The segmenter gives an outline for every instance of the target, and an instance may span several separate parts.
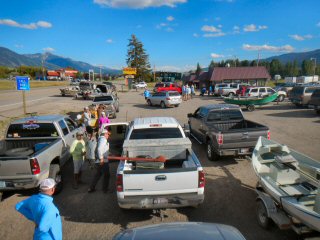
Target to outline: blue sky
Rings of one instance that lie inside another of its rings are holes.
[[[299,52],[308,51],[320,48],[320,0],[165,0],[37,0],[0,0],[1,5],[0,14],[0,46],[6,47],[19,53],[36,53],[50,51],[54,54],[63,56],[97,65],[120,69],[126,65],[125,61],[128,41],[132,33],[143,43],[151,64],[162,70],[183,71],[195,68],[198,61],[202,67],[207,67],[211,60],[218,61],[234,58],[251,60],[256,59],[259,53],[262,58],[290,52]]]

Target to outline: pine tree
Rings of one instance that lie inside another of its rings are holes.
[[[129,40],[127,55],[127,59],[126,60],[128,67],[136,68],[137,69],[137,73],[135,77],[137,79],[143,80],[145,81],[149,81],[152,79],[151,70],[150,64],[148,59],[149,57],[146,53],[144,48],[142,42],[138,40],[134,34],[132,34],[130,39]]]
[[[199,76],[202,71],[202,68],[201,68],[199,63],[197,63],[197,68],[195,73],[197,77],[198,76]]]

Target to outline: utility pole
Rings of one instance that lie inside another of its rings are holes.
[[[154,79],[154,83],[156,80],[155,81],[156,77],[155,68],[155,63],[154,65],[154,70],[153,71],[154,75],[153,73],[154,77],[153,75]]]
[[[314,80],[316,69],[316,58],[310,58],[311,61],[315,60],[314,61],[314,69],[313,78],[312,82],[314,82]]]
[[[260,56],[260,51],[258,54],[257,67],[259,66]]]

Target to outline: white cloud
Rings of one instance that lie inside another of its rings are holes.
[[[193,36],[194,37],[198,38],[200,36],[196,33],[194,33]]]
[[[255,45],[243,44],[242,48],[245,50],[252,50],[259,51],[264,50],[264,51],[281,52],[291,52],[295,49],[292,46],[288,45],[281,46],[277,47],[278,46],[263,45]]]
[[[235,34],[240,33],[240,27],[235,25],[233,28],[233,33]]]
[[[217,32],[219,33],[211,33],[203,34],[203,37],[219,37],[227,35],[226,34],[222,32]]]
[[[174,19],[174,17],[172,16],[168,16],[166,19],[169,21],[173,21]]]
[[[215,0],[215,2],[224,2],[231,3],[235,1],[236,0]]]
[[[22,48],[25,47],[21,44],[15,44],[14,46],[17,48]]]
[[[211,58],[223,58],[224,56],[224,55],[213,53],[210,54]]]
[[[201,29],[202,31],[207,32],[221,32],[221,29],[214,27],[215,26],[204,25]]]
[[[318,27],[320,27],[320,22],[319,22],[315,25]]]
[[[110,44],[114,42],[113,41],[112,39],[107,39],[106,42]]]
[[[222,25],[220,24],[219,23],[218,28],[222,28]]]
[[[222,19],[220,17],[216,17],[215,19],[216,21],[220,21]]]
[[[174,32],[174,29],[170,27],[169,27],[165,29],[167,30],[165,31],[170,32]]]
[[[50,47],[45,47],[47,48],[43,48],[43,51],[47,52],[51,52],[55,51],[55,49]]]
[[[33,30],[39,28],[39,27],[46,28],[51,28],[52,26],[52,24],[48,22],[43,21],[39,21],[36,23],[22,24],[10,19],[0,19],[0,25],[6,25],[8,26],[21,28]]]
[[[129,8],[140,9],[152,7],[160,7],[164,6],[171,7],[176,7],[176,5],[181,3],[185,3],[188,1],[186,0],[94,0],[93,2],[101,6],[109,7],[114,8]]]
[[[258,28],[255,24],[251,24],[249,25],[245,25],[243,30],[246,32],[256,32],[262,30],[264,30],[268,28],[266,25],[259,25]]]
[[[288,36],[295,40],[299,41],[303,41],[308,39],[312,39],[313,37],[312,35],[308,34],[303,36],[297,34],[291,35]]]
[[[52,24],[48,22],[44,21],[38,21],[37,24],[37,26],[45,28],[51,28],[52,26]]]

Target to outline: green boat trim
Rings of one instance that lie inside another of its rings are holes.
[[[278,96],[278,93],[274,93],[274,94],[263,98],[251,97],[242,97],[238,98],[236,97],[230,98],[226,97],[222,100],[225,100],[223,101],[229,104],[244,105],[263,105],[267,104],[276,100]]]

